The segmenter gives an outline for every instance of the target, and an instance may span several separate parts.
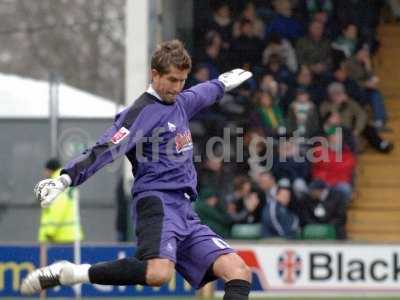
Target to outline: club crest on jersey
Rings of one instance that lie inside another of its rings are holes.
[[[176,125],[175,125],[172,123],[169,122],[167,123],[169,131],[171,132],[175,132],[176,130]]]
[[[191,134],[189,130],[188,130],[183,133],[178,133],[175,138],[176,151],[179,153],[190,150],[193,148],[192,138]]]
[[[118,144],[130,134],[130,131],[124,127],[121,127],[118,132],[115,133],[111,139],[111,142],[114,144]]]

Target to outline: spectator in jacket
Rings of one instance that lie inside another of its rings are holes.
[[[221,37],[222,41],[222,45],[221,45],[223,49],[230,49],[230,44],[232,40],[233,28],[233,22],[231,16],[231,9],[228,2],[222,2],[216,4],[213,10],[212,18],[208,24],[207,29],[218,32]]]
[[[252,31],[253,35],[263,41],[265,32],[264,31],[265,25],[262,19],[260,19],[257,15],[256,8],[253,2],[247,2],[243,10],[239,19],[239,20],[242,18],[250,20],[252,25]],[[236,21],[233,28],[233,34],[235,38],[239,35],[239,27],[240,21]]]
[[[292,101],[296,98],[297,90],[300,89],[304,89],[309,93],[311,101],[319,108],[320,103],[322,102],[325,96],[325,86],[318,83],[314,80],[314,76],[309,67],[305,65],[301,65],[297,74],[296,75],[296,79],[295,83],[290,86],[288,91],[285,97],[281,100],[281,105],[285,113],[287,113],[290,105]]]
[[[279,34],[271,34],[270,38],[268,39],[268,43],[266,48],[264,49],[262,57],[262,61],[263,65],[267,65],[272,55],[279,55],[284,65],[288,68],[290,72],[296,72],[298,67],[296,53],[294,49],[289,41],[283,38]]]
[[[372,64],[368,46],[366,45],[361,45],[357,50],[356,54],[352,57],[347,60],[346,65],[349,75],[349,77],[358,82],[360,86],[364,87],[364,96],[370,104],[373,112],[373,125],[378,129],[382,129],[387,119],[387,115],[386,110],[384,104],[384,100],[382,95],[378,88],[379,78],[373,73],[372,68]]]
[[[278,147],[278,154],[274,160],[273,171],[272,169],[274,175],[278,180],[282,178],[286,178],[290,180],[293,190],[295,197],[307,191],[307,187],[306,181],[309,176],[310,166],[304,155],[300,152],[300,148],[295,139],[289,139],[284,141],[280,140]]]
[[[205,188],[200,190],[199,199],[194,203],[195,209],[199,216],[202,222],[207,225],[215,232],[225,238],[230,237],[230,231],[233,221],[227,213],[222,202],[215,191],[215,190],[209,188]]]
[[[352,130],[354,136],[357,137],[363,132],[367,124],[367,115],[366,113],[357,102],[348,97],[348,96],[342,83],[333,82],[328,87],[328,100],[323,102],[320,107],[321,115],[325,115],[329,112],[335,112],[339,113],[342,123],[341,125],[346,127]]]
[[[342,193],[347,201],[351,200],[352,194],[352,185],[356,164],[356,157],[347,145],[343,145],[343,136],[340,128],[333,127],[327,130],[327,142],[318,147],[314,151],[314,155],[311,170],[312,180],[320,180],[326,183],[330,187],[334,188]]]
[[[292,201],[292,194],[290,186],[290,181],[287,179],[281,179],[278,184],[276,195],[270,195],[267,199],[266,205],[263,212],[263,235],[265,238],[282,237],[280,238],[294,239],[297,237],[299,230],[299,218],[294,212],[289,209],[290,202]]]
[[[310,193],[303,198],[299,200],[299,214],[302,226],[309,224],[331,224],[335,227],[337,239],[346,239],[346,229],[345,227],[347,219],[346,208],[347,206],[343,194],[336,190],[329,187],[324,181],[317,180],[310,183],[309,187]]]
[[[318,111],[314,103],[310,100],[310,96],[308,92],[302,88],[298,88],[295,100],[290,104],[289,109],[287,125],[288,125],[288,131],[297,136],[309,138],[314,136],[318,132],[319,128],[319,120]]]
[[[387,153],[391,152],[393,148],[393,144],[390,142],[381,138],[378,133],[376,128],[367,124],[367,115],[366,113],[357,102],[348,97],[343,84],[335,82],[328,86],[328,94],[329,100],[324,102],[320,107],[321,115],[325,115],[329,112],[337,112],[340,116],[342,124],[341,125],[351,130],[356,141],[356,144],[361,133],[375,149],[383,153]]]
[[[237,37],[233,40],[231,45],[232,61],[232,65],[239,66],[251,70],[254,66],[259,65],[261,61],[262,41],[258,37],[254,35],[253,30],[253,25],[251,20],[247,19],[241,19],[239,25],[239,33]]]
[[[268,39],[272,33],[278,33],[282,37],[291,41],[293,41],[301,37],[304,33],[304,29],[302,24],[292,16],[292,6],[290,0],[277,0],[273,2],[274,8],[277,14],[266,27],[266,38]]]
[[[327,70],[330,63],[330,56],[331,52],[330,47],[330,43],[324,36],[324,24],[318,21],[312,21],[309,25],[308,31],[308,35],[298,40],[296,47],[296,51],[298,59],[300,64],[304,64],[309,66],[314,72],[318,74]]]
[[[342,34],[332,43],[332,47],[336,50],[342,51],[345,56],[345,57],[349,58],[350,57],[355,53],[358,41],[358,29],[356,25],[352,23],[349,23],[344,26],[342,30]]]
[[[253,112],[250,119],[252,123],[251,127],[256,130],[262,130],[265,137],[276,137],[285,133],[286,131],[284,124],[284,120],[282,111],[279,106],[274,103],[272,96],[269,92],[266,92],[261,90],[256,93],[256,99],[257,107]]]

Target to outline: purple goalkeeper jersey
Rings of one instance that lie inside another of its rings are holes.
[[[183,91],[177,96],[176,102],[171,104],[161,101],[155,96],[147,92],[143,93],[133,104],[117,115],[112,126],[103,133],[94,146],[84,151],[81,155],[67,163],[61,173],[66,173],[72,178],[72,186],[80,185],[98,170],[121,156],[126,155],[132,165],[132,171],[135,179],[132,191],[133,195],[141,192],[155,190],[182,190],[195,198],[196,194],[197,177],[193,162],[193,148],[191,134],[189,128],[189,120],[199,111],[223,97],[224,91],[223,84],[217,80],[212,80]]]

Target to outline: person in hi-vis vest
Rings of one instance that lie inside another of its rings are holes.
[[[66,191],[59,195],[57,199],[48,207],[42,209],[41,214],[38,238],[39,242],[46,243],[72,243],[75,241],[83,239],[83,234],[80,222],[79,211],[77,207],[78,191],[76,188],[68,188]],[[45,163],[45,167],[44,174],[46,178],[55,178],[59,176],[61,164],[57,159],[51,159]]]

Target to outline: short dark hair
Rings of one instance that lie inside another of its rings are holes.
[[[55,171],[59,169],[61,166],[61,165],[60,161],[56,158],[52,158],[48,160],[45,164],[45,169],[47,169],[51,171]]]
[[[151,68],[156,70],[161,74],[165,74],[169,72],[171,66],[173,66],[180,70],[190,70],[192,65],[191,59],[187,51],[181,41],[174,39],[176,40],[167,41],[162,43],[158,45],[152,57],[151,62]]]

